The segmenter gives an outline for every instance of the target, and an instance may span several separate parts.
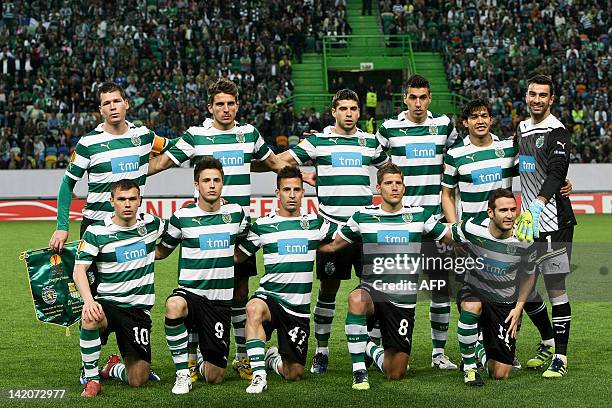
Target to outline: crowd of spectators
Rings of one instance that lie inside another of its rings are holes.
[[[536,72],[551,75],[555,82],[556,100],[552,110],[571,132],[574,145],[572,162],[612,162],[611,65],[610,39],[612,32],[610,21],[610,0],[574,0],[541,1],[519,0],[486,0],[426,1],[386,0],[380,2],[385,31],[390,34],[411,34],[414,48],[421,51],[437,50],[444,54],[450,90],[468,98],[481,97],[489,100],[496,119],[494,132],[503,136],[511,136],[518,122],[528,116],[524,100],[527,77]]]
[[[273,146],[278,135],[292,135],[305,127],[320,124],[320,119],[312,112],[294,113],[292,107],[282,102],[292,95],[294,86],[291,78],[292,62],[301,61],[305,48],[317,49],[320,35],[346,33],[345,1],[341,0],[307,0],[296,2],[277,0],[248,1],[244,0],[175,1],[165,0],[67,1],[3,1],[0,25],[0,168],[62,168],[80,137],[100,123],[96,91],[100,83],[111,80],[123,85],[130,100],[129,120],[146,125],[160,135],[174,138],[190,126],[202,123],[208,114],[206,89],[210,82],[224,76],[235,81],[241,90],[238,120],[255,124]]]

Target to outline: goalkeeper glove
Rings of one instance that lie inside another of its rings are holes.
[[[545,206],[544,202],[538,199],[534,199],[526,212],[522,213],[515,221],[516,227],[516,237],[521,241],[525,240],[529,242],[533,242],[533,240],[539,238],[539,218]]]

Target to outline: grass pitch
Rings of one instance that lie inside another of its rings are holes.
[[[612,218],[608,215],[579,215],[574,242],[583,243],[581,256],[573,256],[578,267],[570,279],[569,289],[573,316],[569,349],[569,372],[562,380],[548,380],[541,378],[541,373],[525,369],[514,373],[508,381],[496,382],[486,378],[485,388],[469,389],[463,385],[460,373],[456,371],[436,371],[430,368],[431,341],[429,332],[428,301],[418,303],[409,374],[401,381],[388,381],[374,368],[370,369],[371,391],[357,392],[351,389],[351,366],[343,328],[348,292],[357,285],[357,280],[343,283],[337,298],[337,310],[330,342],[330,363],[328,373],[322,376],[306,375],[303,381],[290,383],[272,374],[268,375],[268,391],[261,395],[249,396],[244,390],[248,384],[228,368],[224,385],[212,386],[198,382],[190,394],[175,397],[170,391],[174,380],[174,367],[163,335],[163,300],[176,285],[177,250],[170,258],[156,264],[156,282],[157,304],[153,310],[153,331],[152,335],[153,367],[162,378],[161,383],[151,383],[141,389],[133,389],[116,381],[103,381],[103,393],[93,400],[86,401],[79,396],[82,388],[78,381],[80,363],[78,325],[74,325],[68,338],[63,328],[42,324],[35,319],[25,265],[17,258],[21,250],[45,246],[54,227],[51,222],[2,223],[0,239],[0,311],[0,372],[1,406],[10,403],[6,398],[7,389],[68,389],[62,405],[78,407],[85,406],[143,407],[164,406],[316,406],[476,406],[484,404],[498,406],[609,406],[612,395],[612,365],[608,363],[612,355],[610,313],[612,305],[612,277],[608,272],[612,238]],[[526,317],[517,345],[518,358],[524,363],[534,353],[538,340],[537,332]],[[446,350],[453,361],[458,363],[460,357],[456,335],[457,311],[453,306]],[[111,353],[118,351],[113,337],[102,350],[101,363]],[[310,338],[309,365],[315,346],[314,332]],[[71,239],[77,239],[78,224],[73,222]],[[32,406],[61,403],[48,401],[27,403]],[[590,285],[582,286],[582,276],[590,276]],[[251,279],[251,290],[255,289],[258,279]],[[574,296],[574,286],[584,293]],[[586,243],[596,249],[590,254]]]

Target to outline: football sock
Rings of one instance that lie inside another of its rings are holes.
[[[100,381],[100,377],[98,363],[100,356],[101,346],[101,342],[98,329],[88,330],[81,327],[80,334],[80,348],[85,377],[88,380]]]
[[[184,319],[180,318],[176,319],[171,319],[167,317],[165,319],[165,332],[167,343],[171,353],[173,361],[176,367],[176,371],[188,369],[188,352],[187,348],[188,344],[188,333],[184,323]]]
[[[348,312],[345,322],[345,333],[347,337],[348,345],[348,349],[351,356],[353,372],[360,370],[366,370],[365,359],[365,355],[367,340],[368,339],[366,321],[366,315],[359,315]]]

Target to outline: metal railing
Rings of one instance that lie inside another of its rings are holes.
[[[388,56],[406,56],[412,54],[412,50],[411,39],[409,35],[348,35],[324,36],[322,40],[323,44],[323,54],[331,56],[361,56],[365,55]]]

